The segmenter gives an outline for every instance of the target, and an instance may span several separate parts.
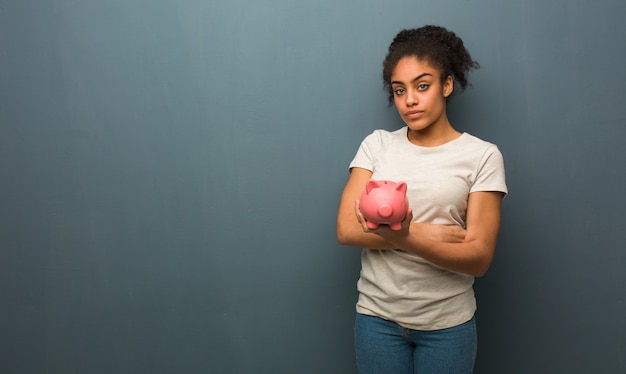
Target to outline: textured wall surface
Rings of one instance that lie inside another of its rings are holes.
[[[40,373],[355,373],[352,333],[360,250],[336,244],[334,226],[339,195],[347,178],[347,166],[362,139],[375,128],[393,129],[402,125],[381,88],[381,63],[389,42],[400,29],[436,23],[457,31],[482,67],[470,77],[474,87],[450,101],[450,117],[457,128],[498,144],[504,156],[510,193],[505,202],[497,256],[489,273],[477,281],[479,338],[477,373],[626,373],[626,217],[626,116],[624,83],[626,79],[626,3],[619,1],[439,1],[145,0],[0,0],[0,371],[7,374]]]

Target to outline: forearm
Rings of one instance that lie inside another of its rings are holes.
[[[444,238],[435,239],[430,231],[434,226],[416,224],[412,224],[408,231],[396,232],[389,230],[381,230],[379,233],[382,239],[386,241],[396,248],[416,255],[440,267],[456,272],[477,276],[483,276],[488,269],[492,261],[495,250],[495,240],[486,241],[469,234],[461,241],[448,240]]]
[[[340,244],[344,245],[370,249],[398,249],[393,245],[379,235],[369,232],[364,232],[362,226],[354,218],[354,222],[343,222],[339,221],[337,224],[337,239]]]
[[[385,250],[400,250],[417,255],[434,264],[452,271],[477,276],[482,276],[490,266],[495,247],[472,238],[464,238],[463,229],[458,227],[420,223],[411,223],[408,230],[394,231],[384,225],[374,231],[368,232],[364,231],[362,225],[356,222],[338,222],[337,229],[337,238],[340,244],[362,248]],[[464,240],[458,240],[461,236]]]
[[[477,276],[481,276],[485,274],[491,263],[493,256],[489,254],[492,250],[470,242],[456,243],[445,243],[423,240],[414,239],[396,244],[399,248],[408,252],[413,253],[436,265],[452,271]]]
[[[387,230],[380,233],[383,238],[400,249],[413,253],[441,267],[457,272],[478,276],[484,275],[490,266],[494,256],[500,224],[501,206],[503,194],[499,192],[484,191],[471,193],[469,197],[466,219],[466,234],[463,239],[458,241],[445,240],[436,240],[420,232],[420,226],[411,225],[408,230],[397,232]]]

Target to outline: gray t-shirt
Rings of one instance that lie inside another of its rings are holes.
[[[421,147],[408,142],[406,126],[393,132],[378,129],[365,138],[350,166],[373,171],[372,180],[406,181],[409,206],[413,209],[413,222],[441,224],[457,224],[464,227],[469,194],[478,191],[495,191],[507,193],[503,157],[495,145],[466,133],[454,140],[436,147]],[[358,283],[359,297],[357,304],[357,313],[376,316],[394,321],[405,327],[417,330],[434,330],[456,326],[471,319],[477,307],[473,290],[474,277],[450,271],[437,266],[417,256],[401,251],[363,249],[362,254],[362,269]]]

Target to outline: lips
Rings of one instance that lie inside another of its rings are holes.
[[[405,113],[405,117],[409,119],[415,119],[420,118],[423,114],[425,112],[421,111],[411,111]]]

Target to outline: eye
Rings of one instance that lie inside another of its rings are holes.
[[[406,91],[402,88],[396,88],[398,89],[394,89],[393,92],[396,95],[401,95]]]
[[[419,84],[417,87],[419,91],[424,91],[428,89],[429,88],[429,84]]]

